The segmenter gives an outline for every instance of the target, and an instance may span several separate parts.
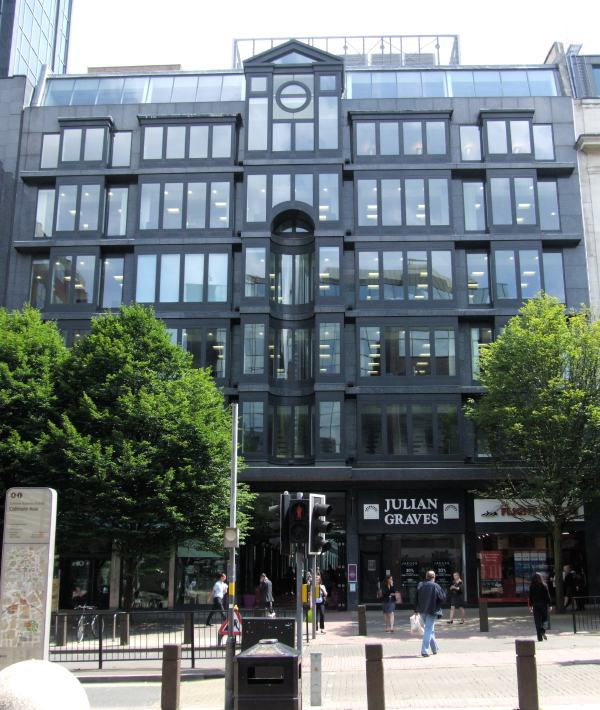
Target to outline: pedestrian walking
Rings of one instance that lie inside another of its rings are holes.
[[[221,624],[226,618],[224,607],[224,598],[228,590],[228,586],[226,583],[226,575],[223,571],[219,576],[213,587],[212,594],[212,600],[213,606],[207,618],[206,623],[207,626],[211,624],[211,620],[214,613],[217,612],[221,615]]]
[[[386,575],[381,590],[382,607],[384,618],[384,632],[392,633],[394,630],[394,613],[397,601],[399,601],[399,595],[394,585],[392,575]]]
[[[272,590],[272,582],[263,571],[260,577],[259,591],[261,604],[264,608],[267,615],[271,617],[275,616],[273,608],[273,602],[274,602]]]
[[[464,585],[459,573],[460,572],[453,572],[453,582],[449,588],[450,610],[450,617],[447,623],[451,625],[454,621],[455,610],[457,607],[460,611],[460,623],[464,625]]]
[[[325,600],[327,597],[327,591],[325,587],[322,583],[320,575],[316,575],[316,583],[319,588],[318,594],[315,601],[318,618],[318,623],[322,634],[326,633],[324,629],[324,612]]]
[[[423,622],[424,629],[421,650],[421,655],[426,658],[429,654],[429,647],[434,655],[438,653],[438,647],[435,635],[435,623],[441,614],[441,604],[445,601],[446,597],[445,593],[435,581],[435,572],[431,570],[426,573],[426,580],[417,586],[417,605],[416,610],[420,615]]]
[[[538,641],[547,640],[546,631],[548,627],[549,616],[549,612],[551,608],[551,598],[547,587],[540,573],[535,573],[532,578],[529,593],[529,597],[528,601],[529,609],[533,614]]]

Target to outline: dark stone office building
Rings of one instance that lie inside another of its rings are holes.
[[[485,447],[461,413],[465,399],[478,394],[479,347],[491,341],[523,301],[543,289],[575,307],[588,301],[586,266],[571,101],[554,66],[476,68],[459,66],[456,41],[449,57],[405,51],[353,54],[290,41],[251,57],[240,68],[220,73],[185,72],[51,77],[39,93],[39,104],[24,109],[5,304],[17,308],[29,301],[58,322],[69,344],[86,333],[91,316],[130,301],[152,304],[176,342],[191,352],[197,365],[210,366],[229,400],[240,401],[240,446],[248,464],[242,476],[259,493],[257,520],[282,490],[326,493],[334,508],[333,546],[320,562],[334,604],[375,601],[378,581],[390,570],[409,604],[424,569],[435,568],[443,585],[456,569],[464,574],[470,603],[477,600],[478,563],[481,595],[504,602],[522,599],[532,571],[551,571],[551,548],[540,524],[473,495],[473,488],[494,476]],[[153,565],[154,575],[141,576],[139,598],[149,605],[196,603],[217,560],[191,543]],[[280,596],[290,590],[291,574],[261,521],[241,552],[239,592],[252,597],[260,572],[267,570]],[[80,582],[118,602],[117,562],[108,550],[81,551],[62,557],[64,585]],[[564,536],[565,562],[586,565],[586,522],[580,521]]]

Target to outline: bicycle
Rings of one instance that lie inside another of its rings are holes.
[[[90,615],[90,611],[96,611],[96,607],[87,605],[79,605],[74,607],[75,610],[82,612],[77,621],[76,633],[77,641],[80,642],[84,640],[86,633],[86,629],[89,629],[91,634],[94,639],[97,638],[98,618],[97,614]]]

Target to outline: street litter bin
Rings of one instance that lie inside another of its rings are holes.
[[[259,618],[246,617],[243,622],[243,626],[241,642],[241,650],[244,651],[255,645],[262,639],[274,639],[293,648],[295,645],[295,619],[289,618],[271,618],[267,617]]]
[[[274,639],[262,639],[256,644],[236,657],[234,692],[234,704],[235,710],[295,710],[301,710],[301,659],[298,651]]]

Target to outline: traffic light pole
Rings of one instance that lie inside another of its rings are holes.
[[[311,589],[312,607],[312,637],[313,641],[316,637],[317,621],[316,592],[316,583],[317,555],[310,555],[311,565],[312,585]]]
[[[301,545],[296,545],[295,559],[296,561],[296,648],[302,655],[303,631],[303,613],[302,590],[302,577],[303,571],[304,553]]]

